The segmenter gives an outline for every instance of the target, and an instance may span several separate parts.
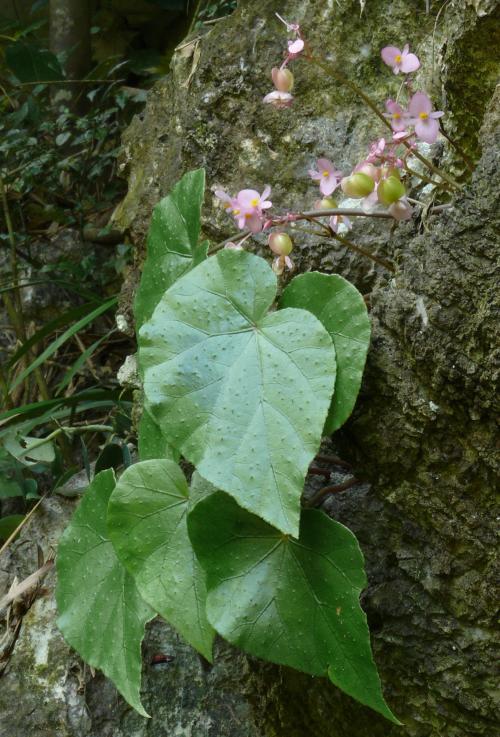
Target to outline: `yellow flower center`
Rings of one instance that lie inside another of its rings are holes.
[[[255,207],[259,204],[259,200],[257,198],[253,198],[255,199],[252,199],[250,204],[254,207]]]
[[[240,210],[238,209],[233,209],[233,213],[234,215],[238,215],[240,214]]]
[[[401,116],[398,112],[394,112],[396,113],[393,113],[392,117],[394,118],[392,119],[398,120],[402,117]]]
[[[419,115],[420,119],[424,120],[428,119],[429,115],[429,114],[425,112],[420,112]]]
[[[395,62],[399,64],[401,62],[402,58],[402,56],[398,54],[398,55],[395,56]]]
[[[328,170],[324,170],[322,173],[322,176],[326,178],[329,177],[330,173]]]
[[[248,219],[252,217],[252,214],[250,213],[245,213],[245,218]]]

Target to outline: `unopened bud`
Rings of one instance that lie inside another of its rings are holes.
[[[350,197],[357,198],[367,197],[374,189],[375,183],[371,177],[364,173],[355,173],[350,176],[343,178],[341,182],[341,187],[344,193]]]
[[[390,205],[396,202],[405,195],[405,188],[402,182],[396,176],[391,176],[386,179],[384,179],[378,184],[377,194],[379,202],[385,205]]]
[[[273,252],[279,256],[288,256],[293,248],[293,244],[291,239],[286,233],[280,232],[275,232],[270,235],[268,240],[268,244],[270,248]]]
[[[275,86],[278,91],[285,92],[291,92],[294,84],[294,77],[292,72],[288,68],[280,69],[276,67],[272,69],[272,79]]]

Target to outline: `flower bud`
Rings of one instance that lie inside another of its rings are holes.
[[[278,91],[285,92],[291,92],[294,84],[294,77],[292,72],[287,68],[281,69],[275,68],[272,69],[272,79],[275,86]]]
[[[381,181],[378,186],[377,194],[379,202],[385,205],[390,205],[396,202],[405,195],[405,188],[402,182],[396,176],[391,176]]]
[[[380,169],[375,166],[372,163],[366,162],[356,168],[356,173],[361,173],[365,174],[369,177],[375,181],[378,181],[380,177]]]
[[[318,200],[315,204],[315,209],[326,210],[338,208],[338,204],[332,197],[328,196]]]
[[[279,256],[288,256],[293,248],[293,244],[291,239],[286,233],[280,232],[274,232],[269,236],[268,243],[269,246],[272,251]]]
[[[362,198],[367,196],[374,190],[375,184],[374,180],[371,177],[364,173],[358,172],[360,173],[355,173],[348,177],[343,178],[341,182],[341,187],[344,193],[350,197],[357,198]]]

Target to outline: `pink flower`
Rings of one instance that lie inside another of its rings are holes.
[[[240,191],[235,199],[233,211],[237,224],[240,229],[248,228],[252,232],[256,233],[261,231],[263,226],[263,210],[269,209],[272,205],[272,201],[266,200],[272,190],[267,184],[261,196],[256,190],[250,189],[245,189]]]
[[[289,107],[292,103],[294,98],[289,92],[285,92],[277,90],[275,90],[266,95],[263,99],[263,103],[269,103],[279,108]]]
[[[266,186],[261,196],[256,190],[248,189],[241,190],[236,197],[232,197],[222,190],[215,190],[215,195],[223,202],[224,206],[234,216],[237,226],[241,229],[248,229],[254,233],[260,232],[264,226],[264,211],[270,208],[273,204],[266,198],[270,195],[271,188]],[[233,248],[233,245],[229,245],[228,248]]]
[[[304,47],[304,41],[300,38],[293,40],[288,40],[288,51],[289,59],[295,58],[303,51]]]
[[[413,210],[406,197],[402,197],[397,201],[389,206],[388,211],[396,220],[406,220],[410,219],[413,213]]]
[[[216,189],[214,192],[215,196],[223,203],[224,208],[228,210],[233,209],[236,205],[236,200],[225,192],[224,190]]]
[[[382,155],[386,145],[386,141],[383,137],[376,142],[371,145],[366,161],[369,163],[372,163],[378,160]]]
[[[256,190],[250,189],[245,189],[240,191],[237,196],[236,200],[240,207],[248,211],[259,211],[272,207],[272,202],[267,199],[271,191],[271,187],[267,184],[261,196]]]
[[[330,217],[329,224],[331,229],[336,233],[338,233],[339,225],[344,225],[346,230],[348,231],[352,229],[352,224],[350,220],[347,216],[337,215]]]
[[[406,74],[417,70],[420,66],[420,62],[418,58],[415,54],[409,53],[409,45],[406,43],[402,51],[396,47],[390,46],[384,47],[381,51],[381,55],[384,62],[393,69],[394,74],[397,74],[401,71]]]
[[[309,174],[313,180],[319,181],[320,192],[324,195],[327,196],[333,193],[338,186],[342,177],[342,172],[334,169],[334,165],[327,159],[321,158],[316,161],[317,170],[311,169],[309,170]]]
[[[445,114],[443,111],[432,111],[432,104],[428,96],[422,92],[416,92],[410,100],[408,108],[410,116],[410,123],[414,124],[416,136],[427,143],[434,143],[439,133],[439,124],[436,120]]]
[[[383,115],[390,120],[392,130],[396,132],[402,132],[406,129],[407,114],[399,104],[390,99],[386,101],[385,105],[387,112]]]

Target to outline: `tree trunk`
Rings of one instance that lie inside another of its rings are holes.
[[[201,42],[201,57],[176,55],[171,75],[151,91],[144,117],[136,118],[123,139],[123,163],[129,175],[129,193],[115,217],[121,227],[129,228],[141,263],[151,210],[184,171],[204,165],[209,185],[233,191],[272,184],[274,204],[292,208],[314,201],[316,191],[306,172],[318,155],[331,158],[339,168],[348,171],[382,132],[376,118],[349,92],[303,62],[295,65],[295,107],[279,111],[260,102],[271,89],[270,68],[280,62],[286,34],[274,11],[301,24],[312,47],[326,53],[381,106],[399,83],[378,59],[381,46],[409,42],[423,61],[418,83],[431,94],[437,109],[446,109],[445,128],[476,162],[472,178],[450,148],[437,144],[430,155],[464,184],[449,213],[396,226],[383,222],[357,223],[352,239],[396,265],[394,275],[330,242],[296,237],[298,269],[341,273],[370,295],[373,336],[362,392],[352,419],[333,440],[366,484],[333,497],[324,507],[357,534],[365,555],[369,584],[362,600],[370,621],[374,650],[388,702],[405,725],[394,727],[339,692],[328,682],[249,658],[220,643],[213,670],[205,671],[194,654],[165,624],[153,623],[146,642],[144,704],[153,718],[148,722],[129,710],[107,681],[81,671],[54,630],[51,597],[40,598],[27,615],[0,689],[1,737],[22,735],[88,737],[173,737],[492,737],[497,723],[497,686],[490,663],[495,653],[494,538],[495,423],[498,368],[497,314],[498,256],[498,98],[492,97],[499,64],[494,57],[498,24],[497,2],[452,0],[446,4],[409,0],[287,0],[242,0],[235,14],[214,26]],[[204,231],[215,243],[231,234],[232,227],[207,190]],[[64,525],[69,501],[45,507],[53,530]],[[122,298],[120,324],[132,326],[130,311],[133,279]],[[176,657],[168,666],[151,666],[151,656],[159,651]],[[13,559],[28,554],[21,541],[12,551]]]
[[[91,40],[90,36],[91,18],[90,0],[50,0],[50,50],[60,58],[67,77],[71,80],[79,80],[84,78],[91,69]],[[85,108],[85,99],[82,95],[83,90],[81,86],[73,84],[68,84],[57,88],[56,95],[58,100],[65,99],[71,108],[81,110]]]

